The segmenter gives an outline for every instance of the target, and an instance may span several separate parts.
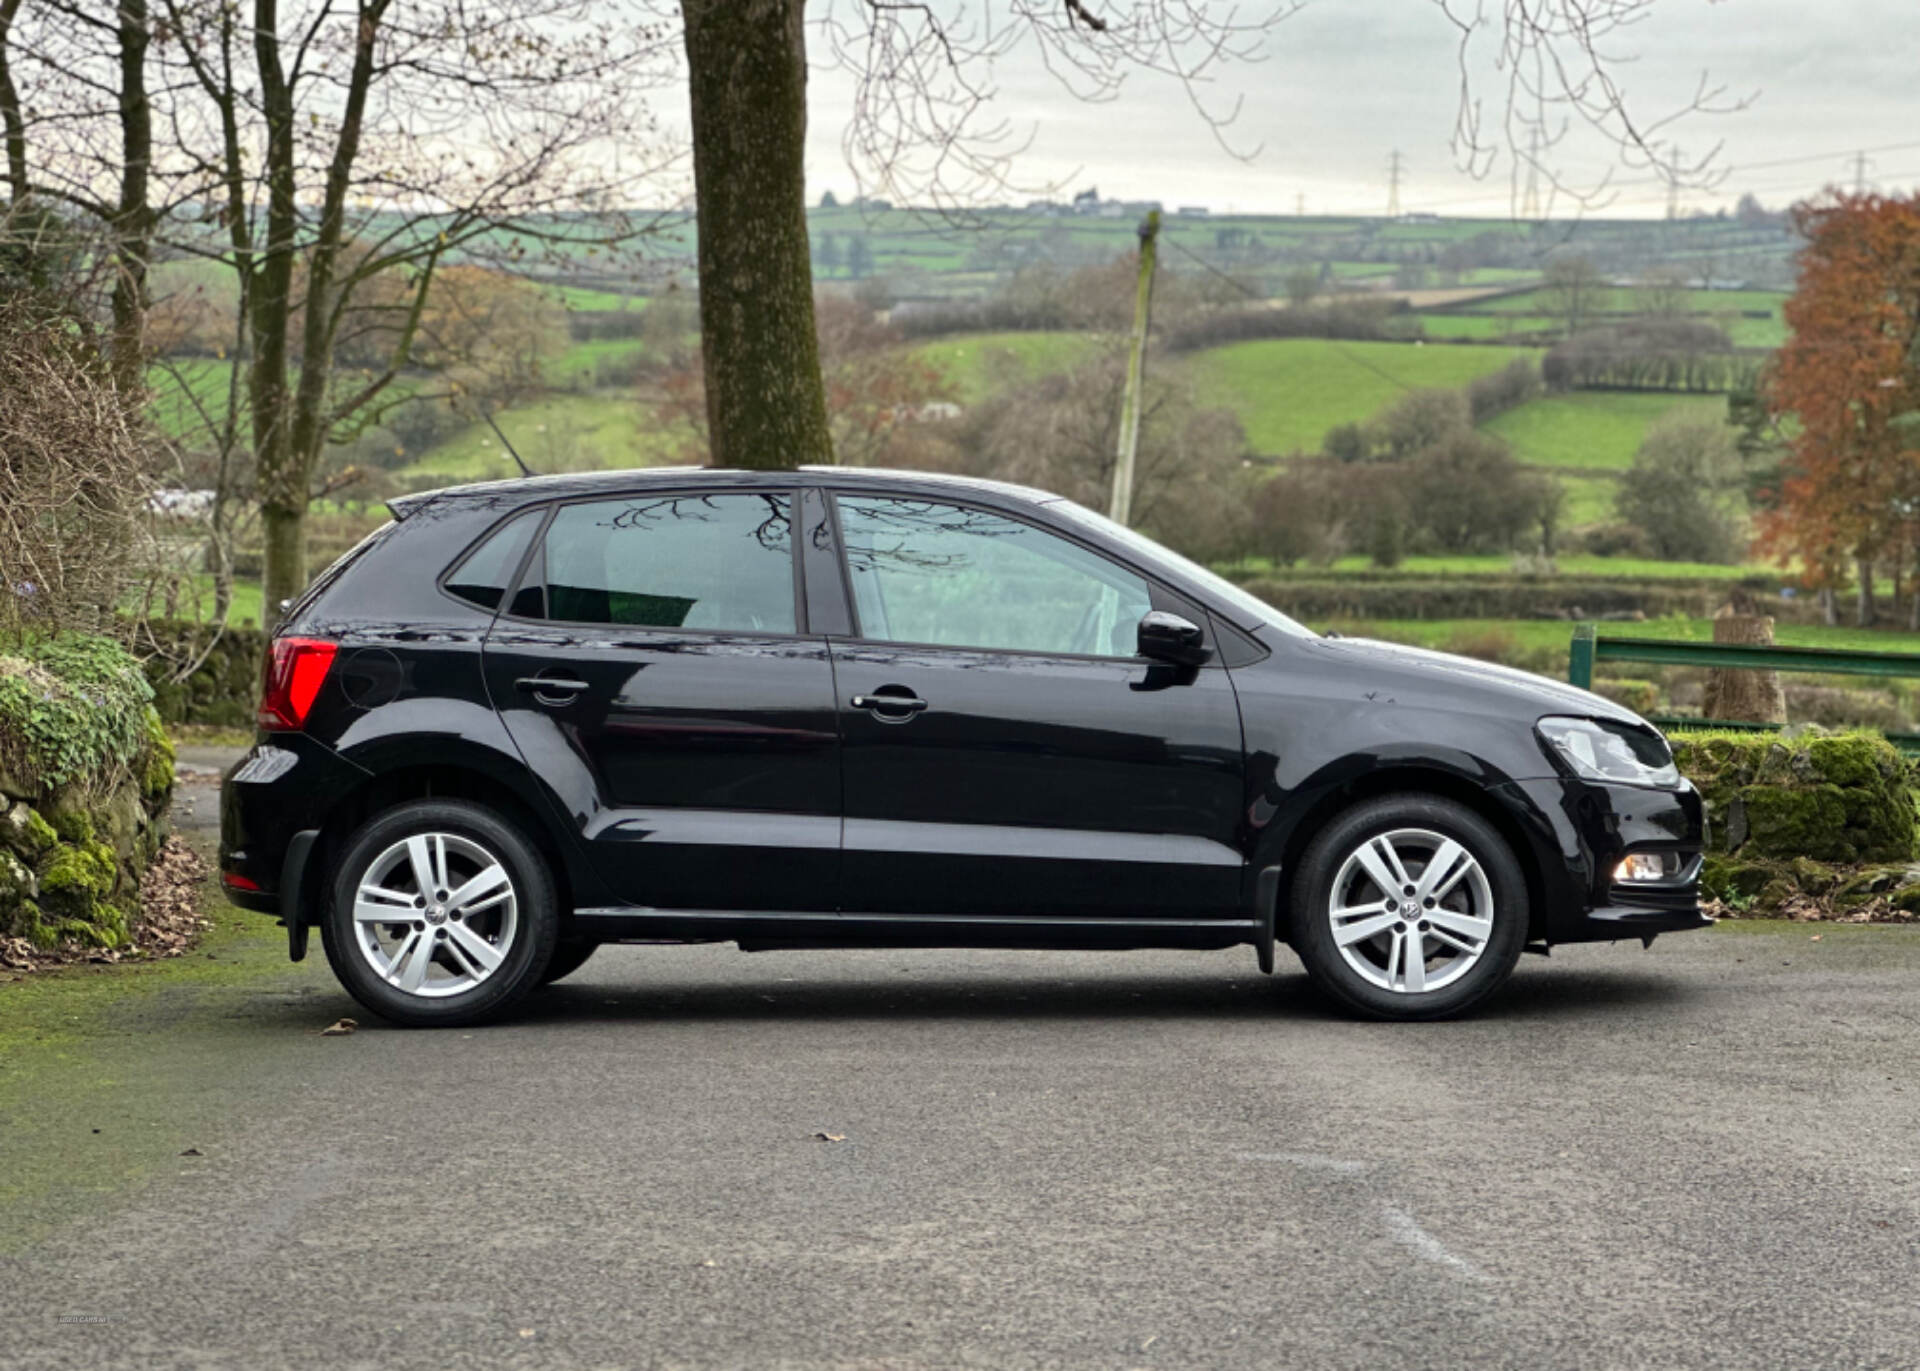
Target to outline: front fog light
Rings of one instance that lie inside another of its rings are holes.
[[[1613,874],[1614,881],[1624,882],[1644,882],[1666,880],[1678,874],[1680,862],[1678,854],[1656,853],[1635,853],[1629,855],[1617,864]]]

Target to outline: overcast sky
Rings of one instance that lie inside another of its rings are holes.
[[[1384,212],[1390,153],[1404,156],[1401,208],[1452,214],[1505,214],[1510,207],[1506,159],[1479,182],[1461,171],[1448,145],[1457,99],[1456,32],[1430,0],[1311,0],[1267,39],[1267,60],[1226,73],[1219,88],[1245,97],[1244,111],[1228,137],[1241,150],[1261,149],[1245,162],[1223,150],[1171,80],[1137,73],[1114,103],[1090,106],[1071,99],[1026,52],[999,66],[994,112],[1035,139],[1015,169],[1024,189],[1097,185],[1103,195],[1251,212],[1293,213],[1303,195],[1308,213]],[[1685,105],[1705,70],[1731,94],[1756,97],[1742,113],[1691,116],[1672,135],[1690,157],[1722,143],[1721,164],[1731,172],[1718,190],[1682,194],[1685,206],[1714,209],[1750,190],[1778,205],[1850,175],[1851,151],[1876,148],[1868,178],[1884,188],[1920,185],[1920,86],[1915,74],[1917,0],[1657,0],[1650,18],[1615,40],[1613,47],[1638,56],[1618,73],[1631,101],[1650,116]],[[843,77],[823,71],[813,81],[809,155],[812,190],[850,194],[855,184],[839,147],[849,101]],[[1667,193],[1643,171],[1624,171],[1610,215],[1663,214]],[[1554,161],[1570,179],[1591,184],[1609,165],[1608,150],[1592,139],[1569,139]],[[1483,68],[1478,85],[1491,114],[1500,92],[1496,77]]]

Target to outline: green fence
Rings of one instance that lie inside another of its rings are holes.
[[[1569,682],[1590,690],[1596,662],[1623,661],[1660,665],[1675,665],[1888,677],[1920,677],[1920,654],[1780,646],[1740,645],[1623,637],[1599,637],[1591,623],[1576,627],[1570,645]],[[1778,725],[1677,716],[1657,716],[1650,720],[1663,728],[1711,728],[1761,732],[1775,730]],[[1920,733],[1888,733],[1888,740],[1903,752],[1920,755]]]

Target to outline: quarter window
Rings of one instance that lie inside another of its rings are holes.
[[[554,620],[634,626],[790,634],[796,631],[790,499],[786,494],[658,495],[563,506],[549,524],[544,545],[546,616]]]
[[[1138,620],[1153,606],[1145,579],[1063,538],[998,514],[941,503],[842,494],[838,498],[846,555],[861,634],[868,639],[989,649],[1119,657],[1134,656]]]
[[[452,594],[487,609],[497,609],[518,567],[529,538],[543,511],[533,510],[518,516],[497,530],[471,552],[447,578],[444,588]]]

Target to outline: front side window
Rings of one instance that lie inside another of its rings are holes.
[[[797,631],[794,585],[790,497],[784,494],[742,494],[637,496],[562,507],[549,524],[544,545],[546,617],[555,620],[610,625],[789,634]]]
[[[844,543],[860,633],[866,639],[998,650],[1120,657],[1134,656],[1138,620],[1152,608],[1148,584],[1139,576],[1074,543],[1040,529],[994,513],[935,502],[844,494],[838,497]]]

